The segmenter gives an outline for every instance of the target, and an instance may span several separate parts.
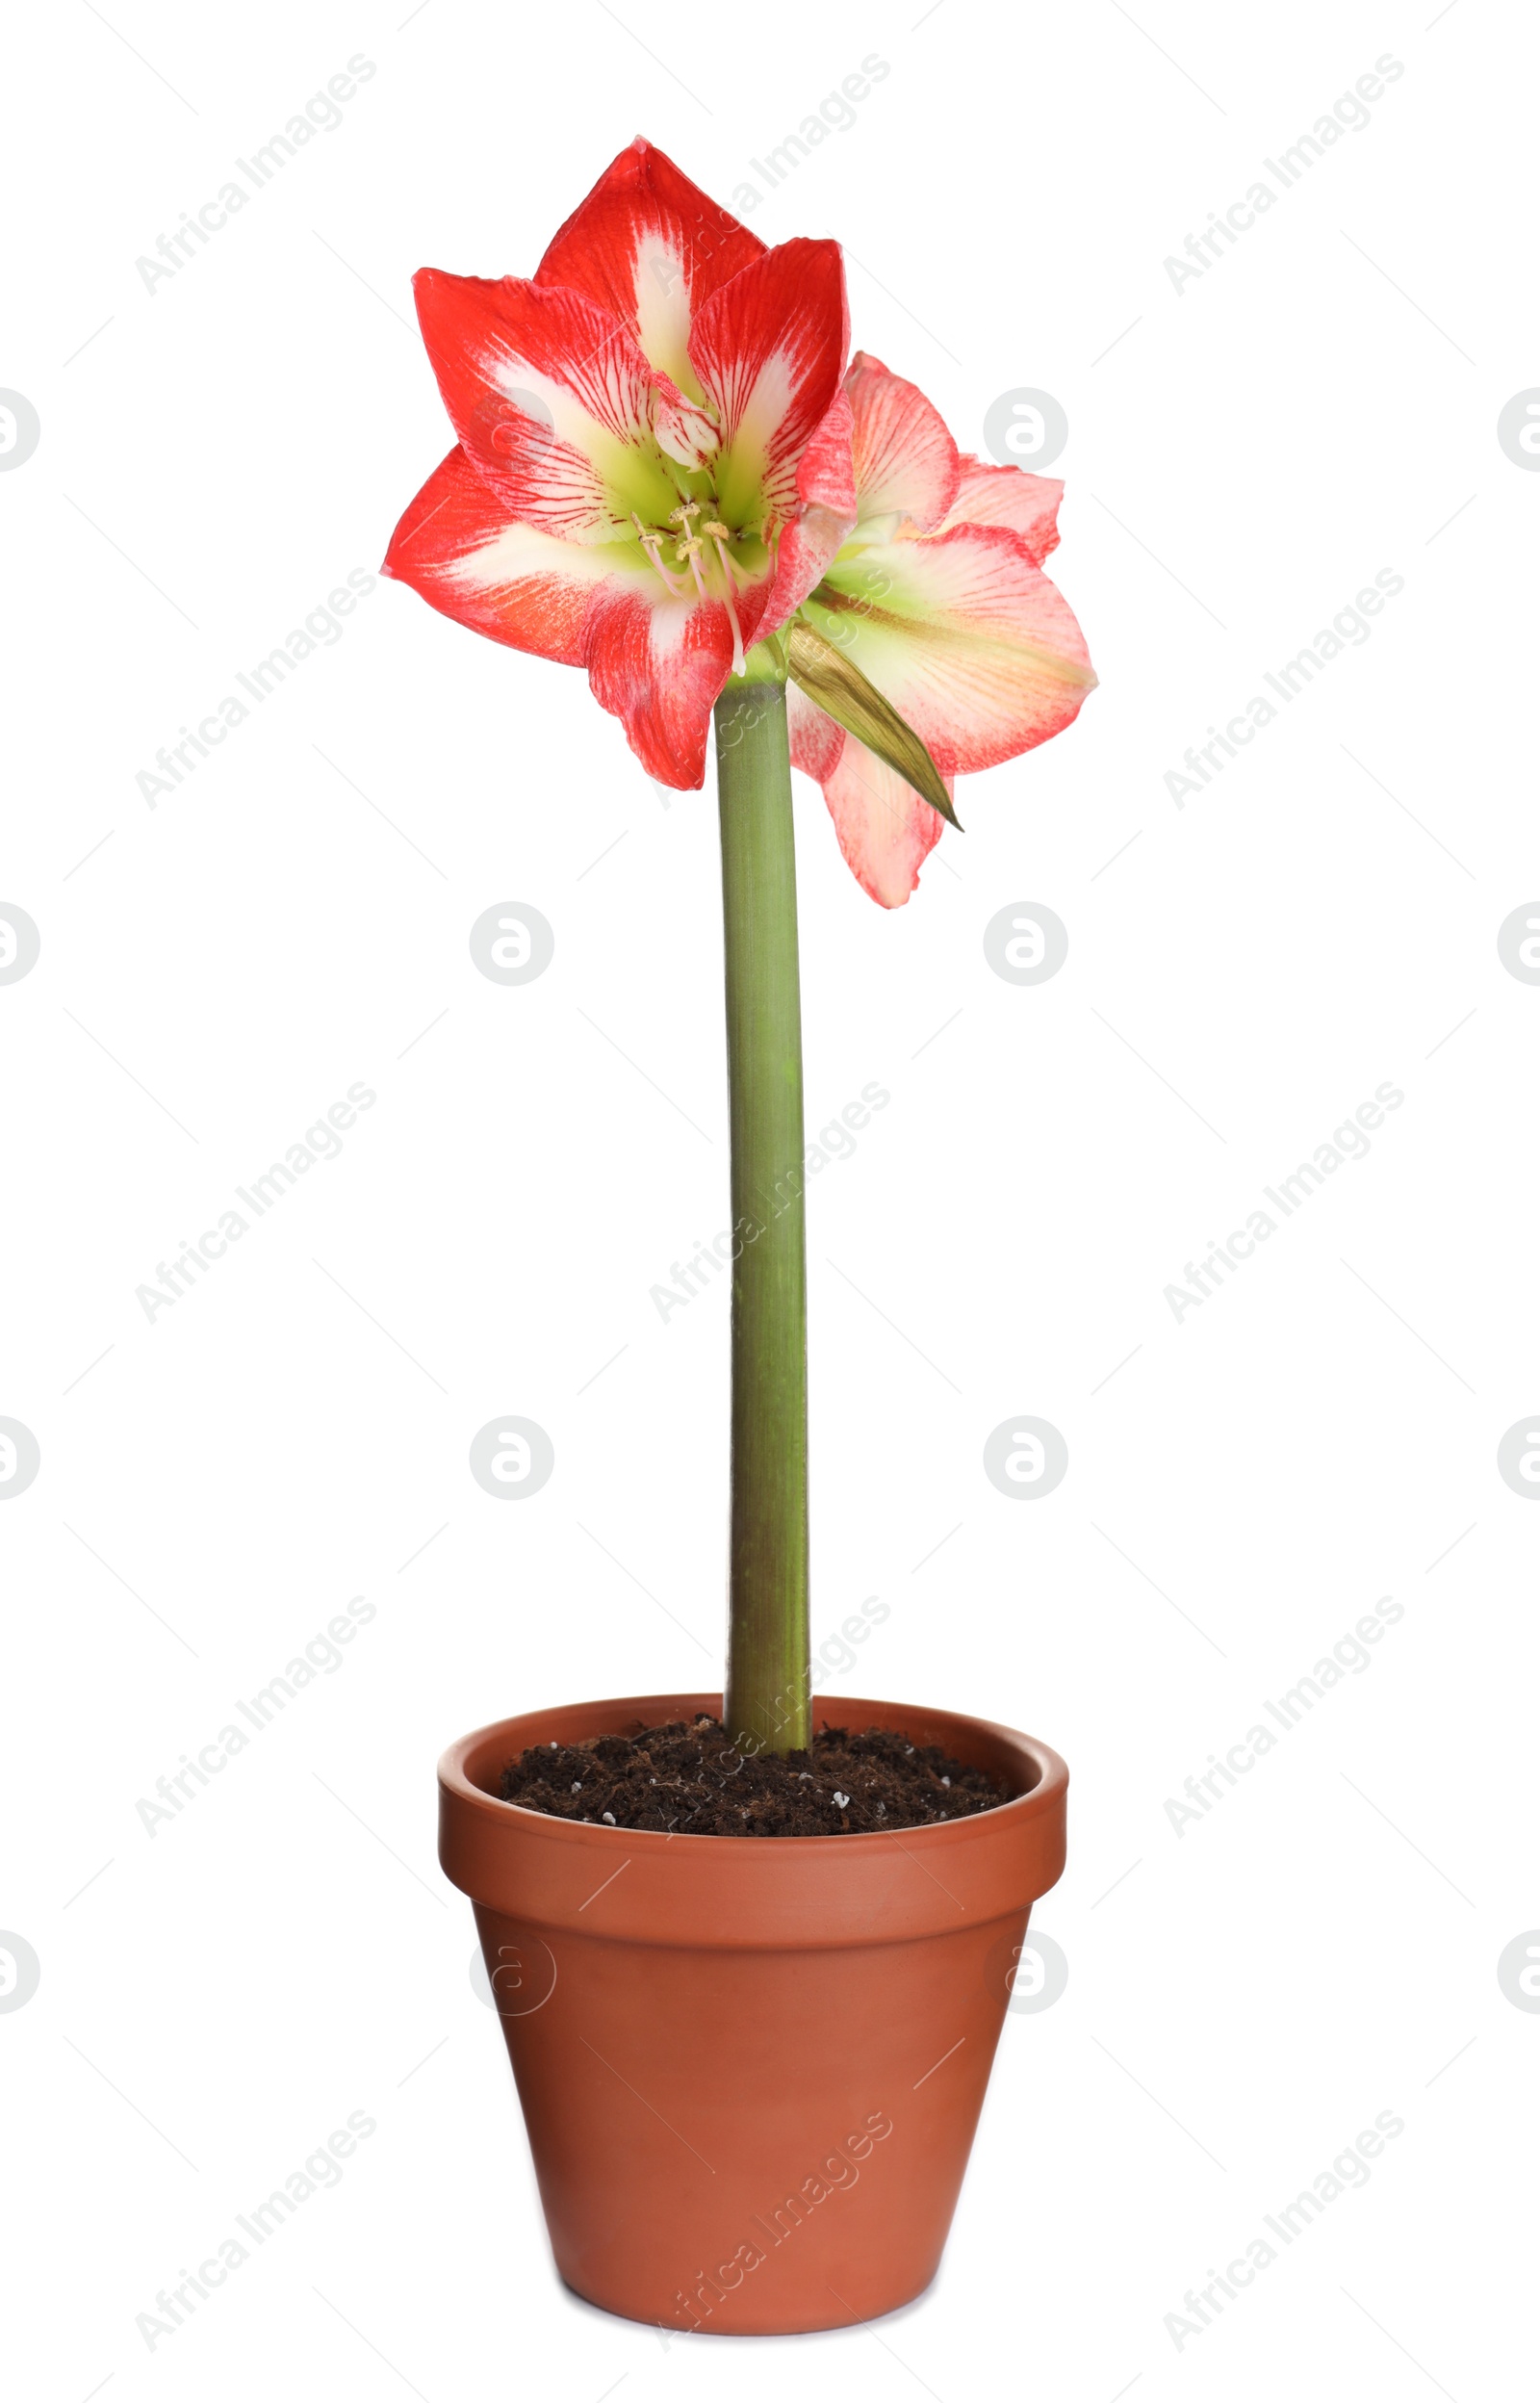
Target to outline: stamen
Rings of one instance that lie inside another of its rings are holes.
[[[664,563],[655,539],[645,545],[651,563],[658,574],[670,595],[677,598],[685,596],[687,588],[681,580],[678,579]]]
[[[683,581],[676,578],[663,561],[660,548],[661,536],[644,526],[637,513],[633,511],[631,515],[641,546],[672,597],[684,597],[688,588]]]
[[[672,511],[668,522],[673,525],[681,525],[687,528],[689,519],[700,513],[704,504],[690,499]]]

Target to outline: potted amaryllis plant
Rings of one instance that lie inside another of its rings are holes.
[[[714,715],[724,896],[732,1225],[730,1633],[725,1692],[635,1695],[526,1711],[452,1745],[440,1766],[442,1864],[471,1899],[513,2062],[558,2269],[577,2291],[612,2311],[680,2332],[789,2333],[863,2321],[911,2299],[935,2274],[976,2125],[1030,1905],[1061,1873],[1066,1772],[1055,1753],[1006,1727],[928,1707],[845,1699],[836,1728],[813,1709],[809,1673],[804,1146],[791,765],[820,781],[846,862],[879,904],[904,904],[953,809],[954,777],[1011,759],[1066,727],[1094,681],[1082,633],[1042,566],[1055,542],[1059,483],[963,455],[922,393],[866,353],[851,359],[840,247],[800,238],[769,248],[641,140],[618,158],[553,239],[532,279],[418,275],[419,320],[457,442],[400,520],[385,564],[442,612],[513,648],[582,668],[653,779],[698,789]]]

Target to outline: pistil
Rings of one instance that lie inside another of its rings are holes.
[[[733,673],[741,677],[745,672],[746,662],[741,631],[735,606],[732,576],[727,571],[728,562],[724,552],[724,596],[733,638]]]
[[[725,602],[733,635],[733,672],[741,676],[745,670],[745,657],[741,632],[735,606],[734,587],[735,568],[726,545],[731,538],[731,530],[717,518],[709,518],[703,527],[702,534],[713,540],[722,570]]]

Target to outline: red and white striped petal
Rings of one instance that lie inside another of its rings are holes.
[[[1005,526],[1021,537],[1035,562],[1040,566],[1059,543],[1057,516],[1065,486],[1060,479],[1036,476],[1012,466],[991,466],[964,453],[956,495],[937,530],[941,532],[963,524]]]
[[[701,390],[717,413],[723,450],[717,467],[717,495],[728,522],[744,526],[768,509],[781,519],[799,512],[798,472],[804,451],[831,409],[840,385],[848,344],[848,318],[840,249],[834,242],[795,239],[766,253],[721,287],[696,314],[689,350]]]
[[[944,519],[958,490],[960,471],[957,446],[937,411],[916,387],[896,375],[870,353],[856,353],[844,382],[854,414],[854,466],[861,522],[891,516],[908,521],[919,532],[929,531]]]
[[[798,512],[783,526],[775,552],[775,574],[751,633],[746,626],[746,641],[778,631],[818,583],[855,525],[858,506],[852,457],[853,419],[846,393],[837,390],[830,408],[806,447],[797,468]]]
[[[404,514],[392,539],[383,572],[409,584],[443,614],[511,647],[589,670],[591,686],[602,705],[622,719],[633,751],[656,781],[687,789],[702,785],[710,711],[732,664],[732,629],[722,604],[670,600],[635,544],[572,544],[514,518],[457,449],[444,460]]]
[[[495,282],[424,270],[413,281],[423,336],[451,422],[473,465],[516,517],[573,543],[607,542],[629,528],[633,509],[654,523],[675,505],[677,495],[658,456],[653,431],[654,377],[632,336],[585,294],[507,278]]]
[[[438,467],[402,516],[388,548],[383,573],[409,584],[442,613],[509,646],[570,665],[583,664],[583,627],[593,594],[609,578],[626,569],[652,577],[636,547],[570,544],[511,517],[458,446]]]
[[[536,284],[580,290],[629,331],[652,365],[696,400],[702,398],[691,368],[688,346],[692,317],[719,287],[764,253],[765,245],[685,177],[667,156],[639,138],[616,159],[551,243],[534,276]]]
[[[817,596],[804,604],[804,615],[841,648],[923,738],[942,775],[997,765],[1047,739],[1071,722],[1096,681],[1081,631],[1063,596],[1032,559],[1023,539],[1004,527],[959,526],[946,532],[849,552],[831,566]]]
[[[733,663],[733,629],[722,604],[667,600],[655,606],[646,595],[614,584],[597,595],[585,637],[591,689],[602,706],[623,720],[630,747],[650,776],[673,788],[699,788],[703,784],[711,712]]]

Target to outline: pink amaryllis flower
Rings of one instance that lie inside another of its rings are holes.
[[[844,384],[853,411],[857,523],[800,612],[801,619],[835,645],[921,738],[950,793],[954,776],[1001,763],[1049,738],[1069,724],[1096,681],[1081,629],[1041,564],[1059,541],[1056,521],[1063,483],[961,453],[937,412],[919,391],[868,354],[857,353]],[[943,825],[937,808],[795,685],[788,695],[792,761],[821,783],[844,857],[868,894],[888,908],[907,902]]]
[[[777,632],[814,586],[856,519],[850,409],[841,388],[849,332],[841,256],[834,242],[795,239],[770,249],[690,182],[662,153],[639,140],[618,157],[549,246],[532,279],[485,280],[424,270],[414,280],[421,328],[458,442],[404,513],[384,565],[447,615],[512,647],[587,669],[595,697],[623,722],[632,748],[652,777],[676,788],[702,786],[710,710],[756,640]]]

